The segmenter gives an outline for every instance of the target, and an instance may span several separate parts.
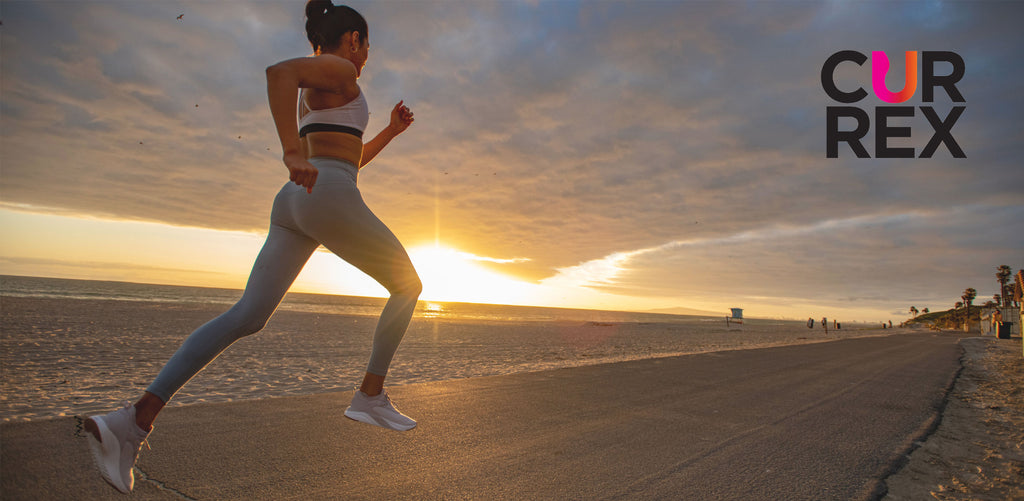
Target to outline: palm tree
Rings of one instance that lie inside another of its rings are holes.
[[[925,307],[922,311],[921,309],[921,313],[926,314],[928,314],[930,312],[929,308]]]
[[[1012,274],[1012,269],[1006,265],[1000,265],[997,269],[996,279],[1000,284],[1000,293],[1001,299],[1000,304],[1003,306],[1007,306],[1007,285]]]
[[[911,306],[909,310],[910,314],[911,313],[915,318],[919,312],[919,311],[915,306]]]
[[[962,299],[964,300],[966,308],[965,325],[969,326],[970,316],[970,307],[973,301],[977,295],[977,291],[973,288],[967,288],[964,292]]]
[[[955,325],[959,323],[959,311],[964,305],[965,304],[961,301],[957,301],[954,306],[953,325],[955,328]]]

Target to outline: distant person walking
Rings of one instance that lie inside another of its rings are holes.
[[[384,389],[384,378],[410,321],[421,289],[420,280],[402,244],[364,203],[356,184],[359,170],[377,156],[388,143],[414,123],[413,112],[400,101],[391,111],[389,125],[364,145],[362,138],[369,116],[366,98],[357,82],[369,55],[368,23],[357,11],[345,6],[335,6],[328,0],[310,0],[306,6],[306,30],[314,55],[286,60],[271,66],[266,70],[269,105],[283,149],[283,161],[291,180],[282,187],[274,201],[267,239],[255,262],[242,298],[228,311],[198,328],[187,338],[134,405],[126,401],[123,408],[109,414],[88,418],[84,423],[95,460],[105,480],[125,494],[133,490],[133,466],[159,412],[177,391],[232,343],[262,329],[313,252],[321,245],[381,283],[391,293],[373,334],[372,351],[363,381],[344,415],[354,420],[396,430],[410,430],[417,423],[397,410]]]

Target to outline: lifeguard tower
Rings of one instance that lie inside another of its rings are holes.
[[[731,308],[731,316],[727,316],[726,319],[727,326],[730,330],[733,329],[742,329],[743,321],[743,308]]]

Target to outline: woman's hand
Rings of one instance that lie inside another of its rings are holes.
[[[389,128],[393,131],[395,135],[402,133],[412,124],[414,120],[412,111],[406,106],[404,106],[404,99],[396,104],[391,113]]]
[[[308,193],[311,193],[318,175],[318,169],[314,166],[300,153],[286,153],[283,158],[283,162],[288,169],[290,174],[290,180],[296,184],[305,187]]]

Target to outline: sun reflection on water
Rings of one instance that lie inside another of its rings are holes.
[[[423,306],[420,316],[427,319],[434,319],[439,318],[444,315],[445,311],[444,305],[440,303],[430,302],[426,302]]]

